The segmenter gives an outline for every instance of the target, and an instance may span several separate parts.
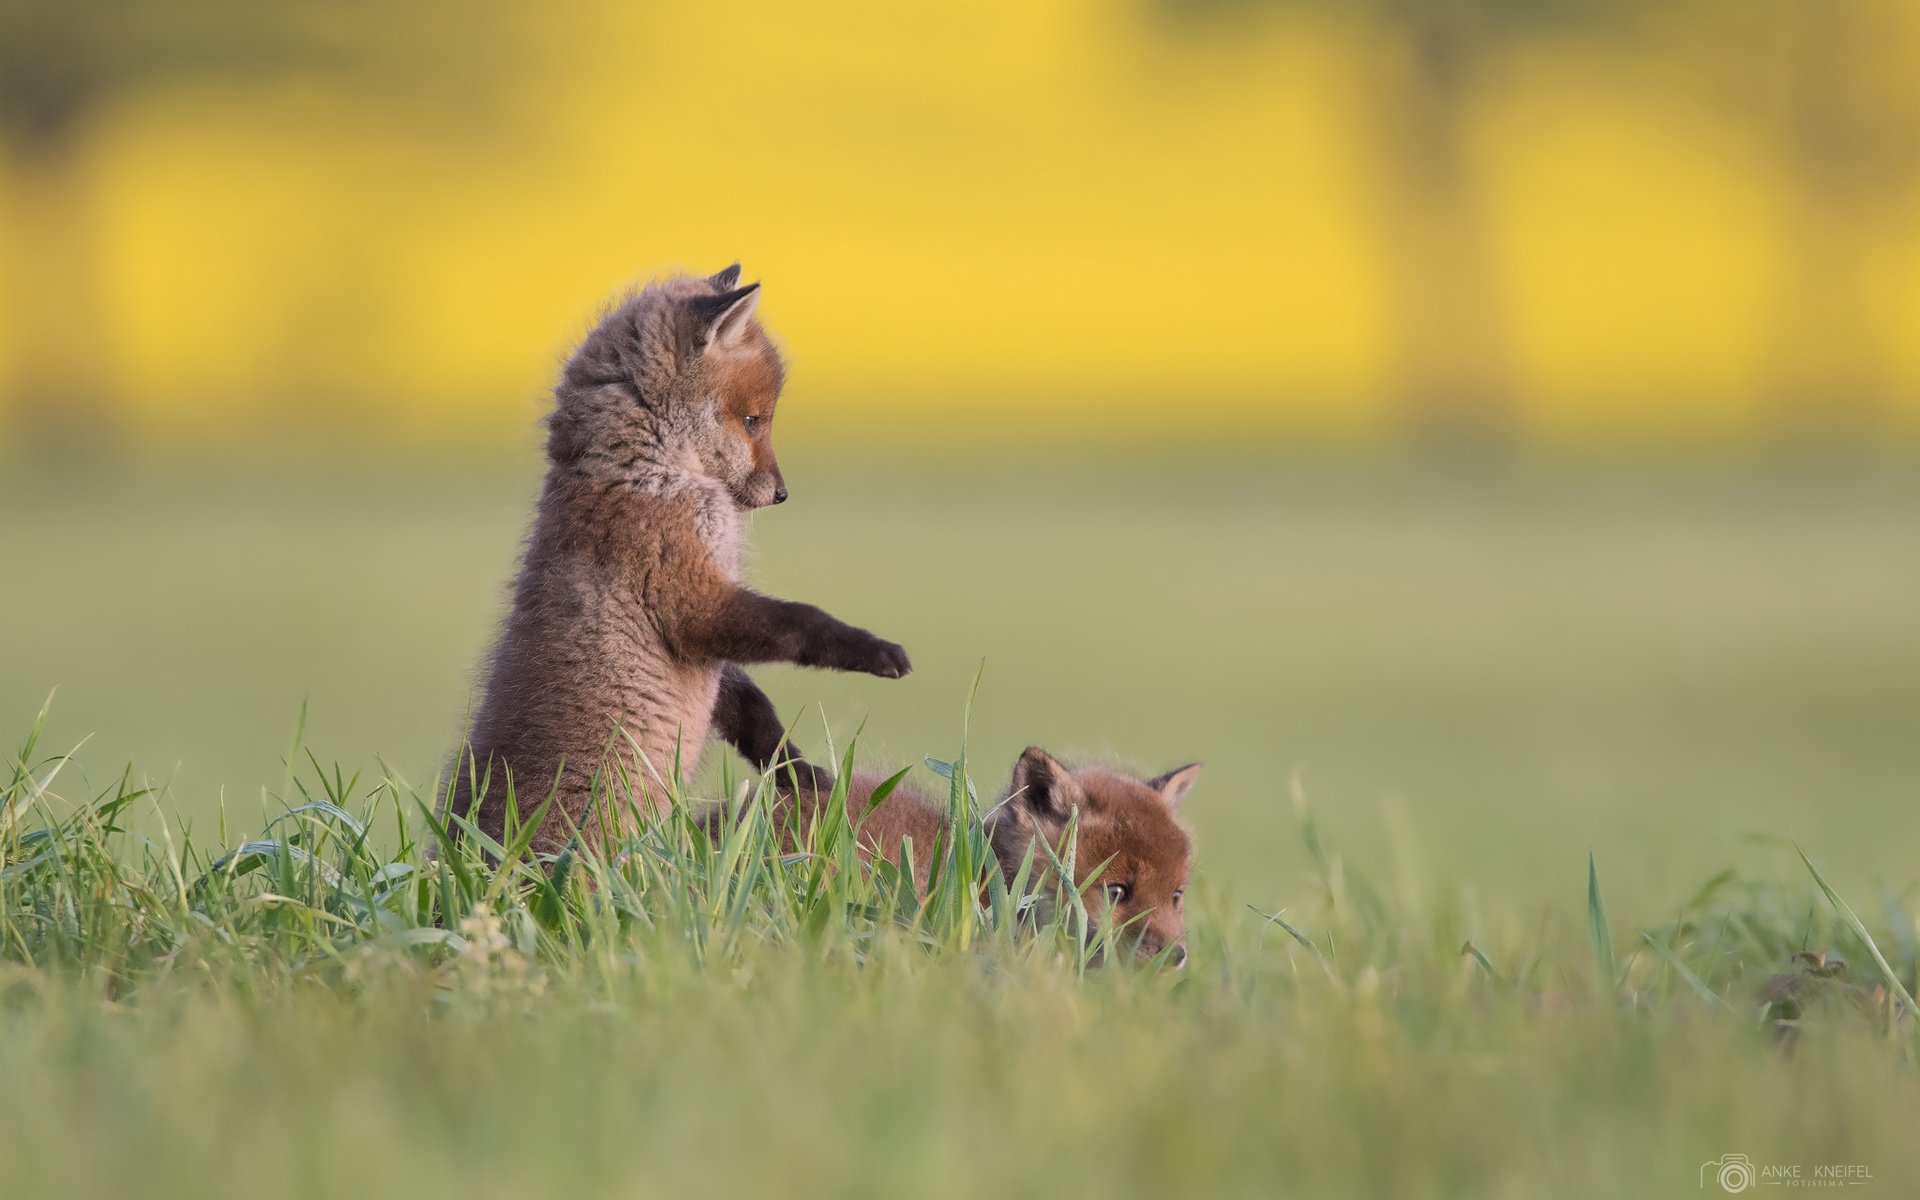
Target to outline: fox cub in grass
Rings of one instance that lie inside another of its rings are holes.
[[[662,811],[674,770],[692,774],[711,728],[759,768],[770,766],[784,736],[778,714],[740,665],[780,661],[899,679],[911,670],[903,648],[806,604],[759,595],[739,582],[742,514],[788,498],[770,438],[784,371],[781,358],[754,316],[760,285],[738,286],[738,265],[707,278],[680,277],[647,288],[618,306],[584,339],[564,368],[548,423],[547,470],[509,615],[491,658],[484,691],[452,789],[453,812],[474,814],[479,829],[498,840],[506,824],[508,777],[523,820],[558,789],[532,845],[536,851],[557,851],[577,827],[591,839],[621,812],[589,813],[594,775],[601,772],[606,804],[624,809],[629,786],[636,803]],[[801,778],[826,775],[800,763]]]
[[[1185,962],[1183,897],[1191,867],[1192,839],[1177,817],[1179,807],[1203,768],[1196,762],[1148,780],[1097,767],[1067,768],[1039,747],[1030,747],[1017,759],[1005,797],[988,812],[983,822],[1000,871],[1010,887],[1030,851],[1035,861],[1030,880],[1044,877],[1049,857],[1033,844],[1038,837],[1061,854],[1067,825],[1077,810],[1074,885],[1083,890],[1090,918],[1098,922],[1109,918],[1142,957],[1150,958],[1171,947],[1168,962],[1179,966]],[[874,807],[871,800],[883,777],[856,772],[849,781],[847,804],[863,859],[898,857],[903,838],[911,839],[913,878],[923,894],[931,872],[936,841],[949,827],[948,807],[899,785]],[[829,799],[829,789],[781,787],[772,817],[786,825],[791,841],[800,842]],[[706,817],[710,833],[721,826],[717,809]]]

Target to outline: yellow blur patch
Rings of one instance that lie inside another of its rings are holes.
[[[103,362],[126,421],[150,437],[194,439],[216,429],[332,424],[402,436],[491,436],[532,425],[564,352],[620,288],[671,269],[714,270],[737,258],[768,287],[762,313],[792,358],[792,401],[822,430],[1017,420],[1146,432],[1225,420],[1369,439],[1403,428],[1410,320],[1445,334],[1460,313],[1428,312],[1407,284],[1405,224],[1443,210],[1475,227],[1460,269],[1486,272],[1495,324],[1462,332],[1512,382],[1521,430],[1546,441],[1635,436],[1746,440],[1766,431],[1798,332],[1844,365],[1868,355],[1895,425],[1920,426],[1920,320],[1920,205],[1886,205],[1842,223],[1868,336],[1797,329],[1793,296],[1806,277],[1804,189],[1744,114],[1637,66],[1631,49],[1570,37],[1501,42],[1452,119],[1467,183],[1445,206],[1410,195],[1382,114],[1394,95],[1379,67],[1393,27],[1255,19],[1193,28],[1139,6],[1061,4],[575,5],[495,49],[497,85],[468,121],[410,117],[378,95],[319,84],[135,91],[92,126],[84,150],[98,306],[73,320],[99,330]],[[0,277],[11,312],[36,294],[22,244],[38,235],[20,216],[0,236]],[[0,372],[35,351],[0,337]],[[18,169],[0,178],[0,202],[19,187]]]

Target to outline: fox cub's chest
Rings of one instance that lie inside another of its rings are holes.
[[[732,500],[723,493],[719,496],[703,495],[695,509],[695,529],[713,563],[730,578],[737,578],[739,573],[741,542],[741,520]]]

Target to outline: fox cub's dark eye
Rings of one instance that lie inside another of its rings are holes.
[[[1131,892],[1130,886],[1124,883],[1110,883],[1105,886],[1109,901],[1116,904],[1124,903],[1130,898]]]
[[[748,416],[744,418],[744,426],[746,431],[749,435],[756,433],[761,423],[761,418],[757,416]]]
[[[1173,903],[1176,908],[1180,906],[1182,902],[1184,891],[1181,889],[1173,892],[1172,897]]]

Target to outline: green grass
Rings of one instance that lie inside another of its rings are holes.
[[[1015,932],[956,893],[917,919],[880,883],[781,857],[751,823],[720,856],[669,824],[611,865],[577,862],[557,889],[524,863],[495,876],[455,855],[429,865],[419,803],[455,741],[520,530],[528,479],[319,475],[14,479],[0,498],[0,728],[26,732],[51,688],[61,689],[37,745],[0,773],[0,1194],[1235,1195],[1697,1196],[1700,1164],[1732,1151],[1761,1164],[1865,1164],[1876,1194],[1907,1194],[1920,1179],[1914,993],[1920,758],[1920,486],[1902,475],[1518,475],[1502,480],[1230,463],[964,463],[965,471],[827,473],[846,457],[802,445],[786,456],[795,503],[755,519],[755,578],[907,643],[918,669],[902,683],[775,669],[758,672],[811,749],[833,742],[944,793],[922,758],[955,759],[969,683],[987,661],[964,744],[984,796],[1027,742],[1157,769],[1206,760],[1188,811],[1199,842],[1188,971],[1088,970],[1069,931]],[[691,785],[698,797],[728,793],[738,766],[716,760]],[[304,701],[318,761],[287,750]]]
[[[860,870],[843,815],[787,853],[757,803],[711,842],[680,809],[602,858],[580,853],[530,864],[516,841],[497,870],[430,819],[436,796],[308,763],[275,819],[225,845],[196,839],[154,794],[126,780],[91,798],[62,795],[65,762],[28,741],[0,798],[0,1154],[18,1194],[293,1195],[980,1195],[1657,1195],[1691,1188],[1700,1163],[1734,1150],[1766,1164],[1862,1164],[1885,1182],[1920,1179],[1912,909],[1895,902],[1876,933],[1820,877],[1719,878],[1632,944],[1609,935],[1597,868],[1588,872],[1588,926],[1480,910],[1468,894],[1408,891],[1404,873],[1377,881],[1345,862],[1302,803],[1293,815],[1307,862],[1287,914],[1254,913],[1213,894],[1196,911],[1190,968],[1089,964],[1112,931],[1089,926],[1068,897],[1060,922],[1032,929],[1005,888],[973,889],[953,866],[987,851],[970,819],[922,905],[889,869]],[[157,838],[126,831],[140,807],[158,809]]]

